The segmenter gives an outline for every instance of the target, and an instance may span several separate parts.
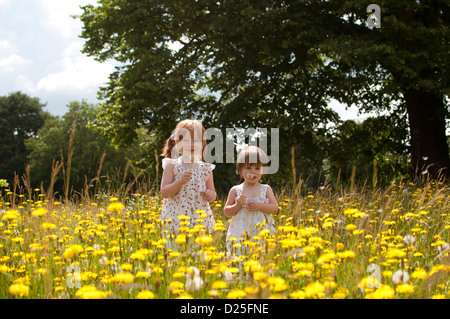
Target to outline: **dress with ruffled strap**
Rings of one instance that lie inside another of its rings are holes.
[[[215,168],[214,164],[199,162],[197,168],[192,169],[183,167],[181,157],[176,159],[164,158],[161,164],[164,170],[169,162],[173,164],[173,174],[175,179],[179,179],[185,171],[193,170],[190,181],[184,184],[176,195],[170,198],[164,198],[160,218],[164,221],[171,219],[166,225],[168,230],[172,233],[177,233],[179,227],[180,219],[177,217],[183,215],[190,217],[191,226],[193,226],[195,221],[199,216],[196,212],[201,209],[206,213],[207,217],[203,219],[203,224],[206,228],[206,232],[212,232],[214,228],[215,222],[210,205],[203,197],[201,193],[206,190],[206,182],[211,171]]]
[[[261,211],[247,211],[245,207],[242,207],[236,215],[232,216],[229,226],[226,239],[228,252],[232,249],[232,243],[231,238],[240,239],[244,237],[244,232],[248,232],[250,239],[258,235],[261,230],[265,229],[269,230],[271,235],[275,234],[275,223],[272,215],[265,214]],[[261,192],[259,197],[255,198],[247,198],[246,201],[257,201],[266,204],[270,203],[266,195],[268,184],[261,184]],[[243,192],[243,184],[235,186],[236,194],[236,200]]]

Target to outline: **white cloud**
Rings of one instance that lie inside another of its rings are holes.
[[[100,86],[107,82],[108,76],[115,69],[112,65],[105,63],[100,63],[91,58],[82,55],[80,52],[83,42],[75,42],[65,49],[63,58],[55,64],[55,65],[58,70],[47,75],[39,80],[35,86],[35,90],[42,90],[50,92],[60,91],[71,92],[81,92],[85,91],[90,92],[95,92],[98,88]]]
[[[15,47],[7,40],[0,40],[0,72],[5,72],[9,73],[17,71],[19,67],[32,63],[31,61],[24,58],[16,53]]]
[[[13,88],[14,91],[35,92],[36,91],[35,87],[33,83],[26,75],[21,74],[16,77],[16,79],[15,84]]]
[[[12,1],[10,0],[0,0],[0,6],[7,5]]]
[[[62,37],[67,39],[76,37],[81,32],[81,21],[78,19],[74,19],[70,16],[83,13],[80,6],[96,2],[92,0],[42,0],[38,0],[39,5],[44,14],[40,22],[45,26],[51,29]]]
[[[13,51],[13,47],[9,41],[5,40],[0,40],[0,50],[1,50],[0,52]]]
[[[3,72],[12,72],[16,71],[18,67],[31,63],[31,61],[24,58],[16,54],[12,54],[4,58],[0,58],[0,71]]]

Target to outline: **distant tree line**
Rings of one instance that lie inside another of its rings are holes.
[[[136,139],[126,147],[118,147],[96,127],[92,126],[101,110],[100,106],[76,101],[69,103],[67,112],[62,116],[54,116],[43,110],[45,105],[35,98],[19,92],[0,97],[0,178],[8,180],[10,187],[19,183],[22,187],[41,188],[59,197],[98,193],[107,190],[113,191],[124,190],[132,183],[134,190],[145,184],[147,190],[158,188],[162,170],[160,153],[162,146],[154,143],[158,138],[143,128],[136,128]],[[303,180],[305,184],[317,187],[339,183],[346,185],[353,178],[372,186],[381,186],[396,180],[409,178],[408,163],[410,159],[408,149],[408,134],[406,118],[400,117],[384,116],[369,118],[362,122],[337,120],[335,125],[314,131],[300,130],[295,133],[297,142],[280,139],[280,168],[277,174],[264,177],[273,185],[280,188],[297,185]],[[234,164],[216,164],[215,181],[217,190],[226,194],[229,187],[240,180],[234,171]]]

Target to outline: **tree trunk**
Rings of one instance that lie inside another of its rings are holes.
[[[436,179],[445,177],[448,182],[450,175],[450,162],[449,151],[446,137],[445,108],[443,97],[421,89],[407,89],[404,94],[409,121],[411,140],[411,153],[412,177],[419,177],[427,174],[431,179]]]

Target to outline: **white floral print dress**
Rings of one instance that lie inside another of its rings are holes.
[[[269,230],[272,235],[275,234],[275,223],[273,217],[260,211],[247,211],[243,206],[236,215],[232,216],[229,226],[226,239],[228,252],[232,249],[233,242],[230,241],[230,238],[234,238],[239,239],[244,237],[244,233],[246,230],[251,238],[258,235],[263,228]],[[269,200],[266,196],[268,184],[261,184],[261,192],[259,197],[255,198],[246,198],[246,201],[257,201],[268,205]],[[243,192],[243,183],[234,187],[236,191],[236,200]]]
[[[180,220],[178,216],[184,215],[190,217],[191,227],[198,216],[195,211],[202,210],[206,213],[207,217],[202,220],[207,232],[212,232],[214,228],[215,222],[209,203],[203,197],[201,193],[206,190],[206,182],[211,171],[215,168],[214,164],[199,162],[197,168],[193,168],[190,181],[184,184],[176,195],[170,198],[164,198],[161,212],[160,219],[164,221],[171,218],[171,221],[166,224],[166,228],[173,234],[178,232]],[[165,158],[162,161],[162,166],[164,170],[168,163],[172,163],[174,178],[179,179],[184,172],[191,169],[182,166],[182,159],[180,157],[175,159]]]

